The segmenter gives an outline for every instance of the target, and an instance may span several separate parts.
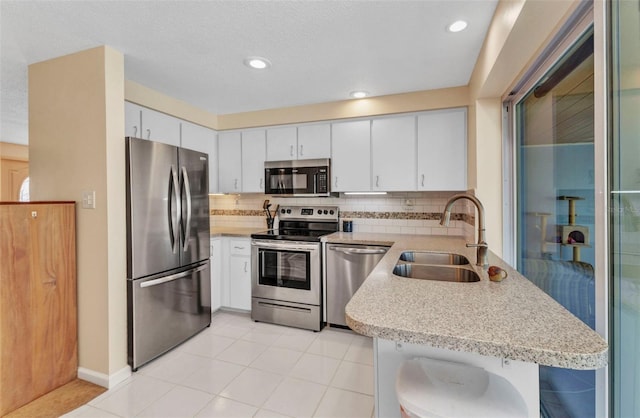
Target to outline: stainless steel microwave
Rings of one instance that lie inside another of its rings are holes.
[[[296,196],[306,196],[310,197],[319,196],[331,196],[331,184],[330,159],[310,159],[305,160],[269,161],[265,162],[265,194],[273,195]]]

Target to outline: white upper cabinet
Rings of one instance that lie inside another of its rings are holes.
[[[418,115],[418,161],[417,182],[418,190],[441,190],[454,191],[467,189],[467,113],[466,108],[455,108],[428,112]]]
[[[331,126],[328,124],[322,124],[302,125],[298,127],[297,148],[297,159],[310,159],[329,158],[331,154],[331,146],[330,142],[331,134]]]
[[[264,166],[266,151],[266,137],[265,130],[252,130],[242,132],[241,136],[242,148],[242,192],[249,193],[264,193]]]
[[[241,136],[240,132],[220,132],[218,135],[219,167],[219,193],[240,193],[242,185],[242,155]]]
[[[358,121],[332,123],[331,148],[332,192],[371,191],[371,123],[368,119]]]
[[[185,121],[181,121],[181,146],[185,148],[194,150],[208,154],[209,158],[209,193],[218,193],[218,167],[217,144],[217,136],[216,131],[208,128]]]
[[[416,189],[416,160],[415,156],[416,144],[416,121],[415,116],[402,116],[377,119],[372,120],[372,131],[371,135],[372,151],[372,191],[407,191]]]
[[[142,107],[142,133],[141,138],[148,139],[176,146],[180,146],[180,119],[168,115],[160,112]]]
[[[297,127],[280,127],[267,129],[267,161],[276,161],[297,159]]]
[[[141,138],[141,115],[142,107],[133,103],[125,101],[125,137],[132,137]]]
[[[301,159],[308,159],[329,158],[331,154],[331,145],[330,141],[331,133],[331,125],[327,123],[325,124],[316,124],[271,128],[267,129],[267,150],[266,161],[273,161],[292,160]]]

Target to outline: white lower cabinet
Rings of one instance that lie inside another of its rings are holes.
[[[222,257],[220,294],[221,296],[221,306],[223,307],[247,311],[251,311],[251,250],[249,238],[235,238],[221,237]]]
[[[222,287],[223,265],[223,253],[222,249],[223,243],[223,238],[212,238],[210,242],[210,263],[211,285],[211,311],[213,312],[218,310],[222,305]]]

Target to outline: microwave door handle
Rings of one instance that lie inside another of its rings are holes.
[[[314,173],[313,178],[313,194],[317,194],[317,173]]]

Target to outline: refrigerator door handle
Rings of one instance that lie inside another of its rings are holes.
[[[177,221],[180,211],[180,201],[178,180],[176,174],[175,168],[172,164],[170,171],[168,205],[168,214],[169,230],[172,252],[175,253],[177,248],[177,243],[179,231],[179,225]],[[176,208],[176,218],[174,221],[173,212],[174,201]]]
[[[205,264],[194,269],[174,274],[164,277],[157,279],[146,281],[140,284],[140,287],[143,288],[150,287],[177,280],[199,272],[207,268],[207,265]]]
[[[182,176],[183,186],[186,196],[186,221],[184,225],[183,236],[184,236],[183,251],[187,252],[189,244],[191,223],[191,214],[192,208],[191,195],[190,184],[187,170],[183,165],[181,168]]]

